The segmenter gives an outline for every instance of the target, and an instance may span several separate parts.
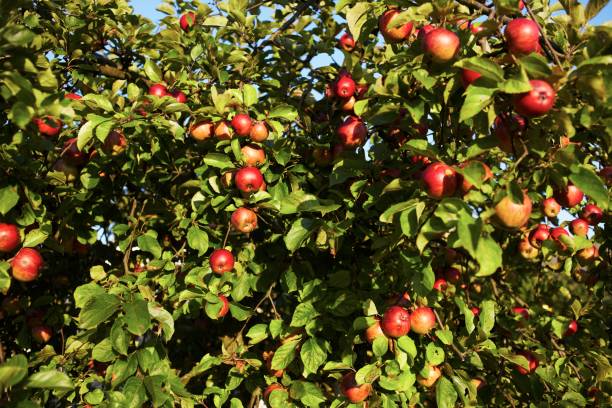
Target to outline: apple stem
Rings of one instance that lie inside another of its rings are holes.
[[[225,248],[226,246],[229,235],[231,228],[231,219],[228,223],[226,232],[223,243],[222,248]]]

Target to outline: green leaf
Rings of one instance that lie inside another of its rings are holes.
[[[116,356],[113,350],[112,343],[110,338],[105,338],[92,349],[92,358],[97,361],[102,362],[109,362],[113,360]]]
[[[256,344],[268,338],[268,328],[266,324],[257,324],[250,328],[246,335],[250,339],[248,344]]]
[[[210,166],[222,169],[229,168],[233,168],[234,166],[229,156],[225,154],[219,153],[208,153],[204,158],[204,163]]]
[[[228,21],[229,20],[225,17],[220,15],[217,15],[213,16],[208,16],[202,23],[203,26],[209,26],[224,27],[227,25]]]
[[[603,210],[607,210],[609,207],[609,198],[605,186],[599,177],[590,169],[584,166],[572,166],[571,170],[572,172],[569,177],[573,184],[574,184],[597,203]]]
[[[290,122],[295,120],[297,117],[297,112],[296,108],[290,105],[282,104],[284,105],[279,105],[274,107],[270,112],[268,116],[270,118],[280,118],[285,119]]]
[[[603,10],[608,3],[608,0],[589,0],[585,11],[585,16],[587,20],[591,20],[592,19],[599,14],[600,11]]]
[[[115,124],[115,122],[111,120],[106,120],[108,121],[101,122],[97,127],[96,125],[95,132],[96,138],[102,142],[104,142],[109,134],[113,128]]]
[[[208,236],[206,232],[201,230],[196,226],[192,226],[188,231],[187,236],[187,240],[190,247],[198,251],[198,256],[201,256],[208,250],[209,244]]]
[[[491,300],[484,300],[481,305],[481,310],[479,316],[479,327],[484,333],[488,335],[493,328],[495,324],[495,302]]]
[[[113,112],[114,110],[111,102],[104,95],[96,94],[87,94],[82,97],[81,101],[86,102],[90,101],[96,106],[107,112]]]
[[[519,75],[516,75],[512,78],[508,79],[501,84],[500,83],[499,90],[502,92],[510,94],[518,94],[527,92],[531,91],[532,87],[529,81],[530,79],[526,73],[525,69],[521,69]]]
[[[463,104],[461,108],[459,121],[462,122],[476,115],[484,110],[484,108],[493,102],[493,96],[496,89],[479,87],[473,84],[468,87],[466,92],[466,96]]]
[[[552,71],[548,63],[547,59],[543,56],[537,53],[532,53],[522,57],[518,60],[520,65],[527,73],[530,77],[539,78],[547,78],[552,75]]]
[[[366,22],[368,18],[368,14],[371,6],[368,2],[358,2],[346,12],[346,18],[349,30],[355,39],[358,39],[360,36],[362,27]]]
[[[157,239],[149,235],[143,235],[138,237],[137,242],[138,246],[140,250],[148,252],[152,254],[156,258],[160,258],[162,253],[162,249]]]
[[[8,213],[19,201],[19,195],[16,187],[8,186],[0,189],[0,214],[4,215]]]
[[[47,225],[42,228],[38,228],[31,231],[27,234],[22,245],[24,247],[34,247],[39,245],[43,243],[48,237],[50,233],[51,225]]]
[[[375,356],[380,357],[381,357],[387,353],[388,349],[388,344],[389,342],[386,336],[379,336],[374,339],[374,340],[372,344],[372,349],[374,353]]]
[[[289,251],[293,252],[301,247],[306,239],[307,239],[314,230],[317,224],[314,220],[306,218],[300,218],[293,223],[289,232],[285,235],[284,240],[286,246]]]
[[[96,328],[99,324],[104,322],[114,314],[120,306],[120,300],[117,296],[105,293],[101,293],[89,299],[82,309],[79,315],[79,326],[84,329]]]
[[[75,387],[67,374],[56,370],[48,370],[44,371],[41,371],[30,376],[25,383],[25,387],[30,388],[52,389],[57,390],[63,390],[67,391],[71,390]]]
[[[383,212],[379,217],[379,221],[386,223],[393,223],[393,217],[396,213],[400,212],[414,208],[418,204],[418,200],[409,200],[409,201],[398,203],[393,205]]]
[[[128,351],[129,339],[126,333],[123,328],[123,319],[117,319],[113,324],[110,333],[110,340],[113,348],[119,353],[123,355],[127,356]]]
[[[453,335],[452,331],[448,330],[436,330],[436,333],[435,331],[436,336],[443,344],[447,345],[451,345],[453,342]]]
[[[426,348],[426,358],[428,363],[432,365],[438,365],[444,362],[445,356],[444,349],[435,345],[434,343],[429,343]]]
[[[410,337],[406,336],[402,336],[397,340],[397,344],[400,349],[413,359],[416,358],[417,354],[417,350],[415,342]]]
[[[253,86],[249,84],[245,84],[242,89],[244,105],[247,106],[251,106],[257,103],[258,98],[258,94],[257,89]]]
[[[296,339],[287,342],[281,345],[275,352],[272,359],[271,366],[272,370],[279,370],[284,369],[294,360],[295,356],[296,349],[300,341]]]
[[[478,247],[480,238],[482,234],[483,223],[481,218],[475,219],[469,214],[465,212],[461,212],[459,216],[459,220],[457,224],[458,241],[453,245],[455,246],[460,245],[467,250],[470,255],[478,260]]]
[[[316,310],[311,303],[300,303],[296,308],[293,314],[292,320],[290,325],[293,327],[300,327],[304,326],[320,314]]]
[[[309,373],[316,373],[319,367],[324,364],[327,358],[327,353],[323,348],[321,340],[314,338],[309,338],[302,346],[300,352],[300,356],[304,366],[304,377],[307,377]]]
[[[161,306],[149,302],[148,307],[148,311],[152,318],[158,321],[160,324],[164,334],[164,338],[167,342],[171,339],[175,331],[174,326],[174,320],[171,314]]]
[[[471,70],[480,73],[484,77],[492,80],[498,82],[504,81],[504,71],[499,65],[488,58],[476,56],[466,59],[464,59],[455,63],[455,66]]]
[[[97,123],[91,120],[83,124],[79,130],[78,134],[77,143],[77,149],[82,150],[93,137],[93,131]]]
[[[124,305],[125,317],[125,322],[127,325],[127,330],[133,334],[138,335],[144,334],[150,325],[150,316],[148,310],[148,302],[138,299]]]
[[[452,382],[445,377],[441,377],[436,384],[436,402],[438,408],[454,408],[458,397],[457,393],[453,386]]]
[[[11,111],[9,117],[13,123],[15,123],[19,128],[24,129],[31,121],[35,113],[33,108],[22,101],[16,101],[11,107]]]
[[[502,266],[502,259],[503,251],[497,242],[491,236],[481,236],[478,242],[478,246],[476,252],[476,258],[480,266],[476,276],[480,277],[492,275],[494,273]]]
[[[380,375],[380,369],[377,364],[373,363],[375,364],[370,364],[366,365],[359,369],[355,375],[355,379],[358,384],[371,383]]]
[[[11,387],[19,383],[27,375],[28,369],[28,359],[23,355],[19,354],[10,358],[0,365],[0,388],[6,388]]]
[[[151,81],[156,82],[158,83],[162,81],[162,74],[160,69],[152,60],[148,59],[145,62],[144,67],[144,71],[146,75]]]
[[[426,204],[423,202],[418,202],[415,206],[405,210],[400,213],[399,222],[400,220],[400,226],[403,234],[407,236],[412,238],[417,234],[419,227],[419,221],[424,210]]]

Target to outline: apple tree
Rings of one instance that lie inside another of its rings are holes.
[[[166,16],[156,24],[134,12],[127,0],[68,1],[0,1],[0,117],[0,407],[297,407],[610,406],[612,386],[610,339],[610,235],[605,232],[610,216],[612,121],[609,101],[612,31],[609,25],[593,26],[589,22],[606,5],[606,1],[448,0],[431,1],[287,0],[162,1],[157,8]]]

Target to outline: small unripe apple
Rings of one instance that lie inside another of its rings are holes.
[[[561,205],[552,197],[549,198],[545,199],[542,203],[543,211],[547,217],[552,218],[556,218],[561,210]]]
[[[536,228],[532,230],[529,236],[529,241],[532,246],[538,248],[540,247],[543,241],[547,240],[550,236],[550,232],[548,226],[544,224],[539,224]]]
[[[603,211],[597,206],[593,204],[587,204],[583,209],[581,213],[581,218],[587,221],[591,225],[597,225],[602,221],[603,217]]]
[[[334,86],[334,93],[339,97],[344,99],[352,97],[355,93],[356,89],[356,84],[349,73],[341,74],[341,75],[335,83]]]
[[[428,334],[436,325],[436,318],[434,313],[432,309],[428,307],[423,306],[415,309],[410,315],[410,328],[412,331],[422,335]]]
[[[345,33],[340,37],[339,42],[340,48],[341,48],[346,51],[349,52],[353,51],[355,47],[355,40],[351,34],[349,33]]]
[[[269,402],[269,397],[272,392],[276,390],[283,391],[287,392],[286,391],[284,387],[280,384],[278,383],[275,383],[271,384],[265,389],[263,393],[263,397],[265,401]]]
[[[253,124],[250,131],[249,136],[252,141],[258,142],[262,142],[267,139],[269,135],[269,131],[267,126],[265,122],[260,121]]]
[[[385,336],[385,335],[380,325],[380,321],[377,319],[375,323],[367,328],[365,332],[365,336],[366,340],[370,343],[373,343],[376,338],[378,337]]]
[[[233,117],[231,124],[235,132],[239,136],[249,136],[251,129],[252,125],[252,121],[249,115],[241,113],[243,114],[238,114]]]
[[[21,239],[19,231],[16,225],[12,224],[4,223],[0,223],[0,252],[11,252],[16,249],[19,244],[21,243]]]
[[[41,343],[47,343],[51,338],[53,333],[51,328],[50,327],[45,325],[40,325],[42,326],[36,326],[31,328],[31,331],[32,337],[36,342]]]
[[[423,46],[425,54],[431,58],[433,62],[444,63],[451,61],[458,53],[460,46],[460,41],[458,36],[454,33],[443,28],[437,28],[426,34],[424,38]]]
[[[421,177],[428,195],[433,198],[440,199],[444,197],[452,196],[455,192],[457,185],[457,179],[455,170],[451,167],[441,162],[437,162],[429,165],[423,172]]]
[[[43,265],[43,258],[36,249],[30,248],[21,248],[11,261],[12,275],[14,279],[24,282],[29,282],[34,280],[38,277],[40,270]]]
[[[233,134],[232,130],[226,121],[221,121],[216,124],[215,128],[214,133],[216,137],[222,140],[228,140],[232,138]]]
[[[367,127],[358,117],[350,116],[337,128],[337,133],[343,147],[350,148],[355,148],[361,145],[363,145],[367,136]]]
[[[467,87],[483,75],[475,71],[464,68],[461,71],[461,79],[463,87],[467,89]]]
[[[33,121],[37,126],[40,134],[45,136],[52,137],[56,136],[61,132],[62,122],[58,119],[54,118],[51,116],[46,116],[42,118],[34,118]]]
[[[571,320],[567,328],[563,335],[563,337],[568,337],[573,335],[578,331],[579,327],[579,326],[576,320]]]
[[[440,292],[444,292],[448,286],[446,279],[442,278],[437,278],[439,279],[436,279],[433,285],[433,289]]]
[[[557,201],[562,205],[569,208],[572,208],[581,203],[584,196],[583,192],[579,188],[574,185],[570,183],[564,189],[555,191],[554,195]]]
[[[199,142],[205,140],[209,138],[213,135],[214,131],[214,126],[212,122],[208,121],[204,121],[193,124],[190,128],[189,133],[192,138]]]
[[[229,308],[229,302],[226,296],[220,294],[218,297],[222,304],[222,306],[217,316],[219,318],[221,318],[228,314]]]
[[[266,161],[266,155],[264,149],[254,144],[247,144],[241,148],[242,159],[247,166],[254,166],[263,165]]]
[[[105,153],[115,156],[120,154],[126,150],[128,142],[126,138],[122,132],[118,130],[112,130],[108,135],[103,144],[102,149]]]
[[[149,95],[157,97],[163,97],[168,95],[168,91],[165,85],[158,83],[151,86],[150,86],[148,91]]]
[[[386,41],[392,43],[397,43],[407,39],[410,35],[413,29],[413,22],[407,22],[397,27],[391,29],[388,27],[391,23],[400,13],[397,9],[389,9],[384,14],[379,17],[378,24],[379,31],[380,31]]]
[[[381,323],[381,327],[386,336],[394,338],[398,338],[407,334],[410,330],[410,315],[408,311],[402,307],[398,306],[392,306],[387,309],[383,316]]]
[[[496,117],[494,124],[494,133],[498,140],[500,148],[505,152],[509,154],[515,154],[513,147],[520,146],[516,141],[522,138],[526,128],[526,122],[523,117],[516,115],[501,115]]]
[[[523,192],[523,203],[515,203],[510,196],[506,196],[496,204],[495,209],[495,214],[497,219],[504,227],[513,229],[515,228],[519,228],[526,224],[531,214],[532,208],[532,202],[528,195]]]
[[[175,98],[175,100],[179,103],[186,103],[188,100],[187,95],[183,92],[180,90],[175,90],[171,92],[170,95]]]
[[[520,254],[523,258],[528,260],[536,258],[538,256],[539,252],[537,248],[531,245],[530,241],[526,238],[524,238],[519,242],[518,249]]]
[[[245,233],[249,233],[257,228],[257,216],[255,212],[249,209],[244,207],[240,207],[233,212],[231,218],[231,223],[235,229],[241,232]]]
[[[235,183],[237,188],[241,191],[247,193],[252,193],[258,191],[261,187],[264,181],[263,176],[261,172],[258,168],[249,166],[242,168],[236,172],[235,177]]]
[[[528,362],[528,369],[526,369],[520,365],[516,365],[516,369],[520,374],[525,375],[529,374],[534,372],[538,366],[538,361],[537,359],[531,352],[527,351],[522,351],[517,353],[517,354],[526,358]]]
[[[341,381],[340,386],[341,391],[344,396],[353,404],[360,403],[364,401],[368,398],[372,388],[371,384],[366,383],[358,385],[355,378],[355,373],[351,371],[344,375]]]
[[[535,117],[544,115],[551,110],[554,105],[556,96],[556,92],[548,82],[541,80],[529,80],[532,89],[528,92],[514,95],[513,100],[514,107],[517,113],[527,117]]]
[[[193,12],[187,12],[180,17],[179,23],[182,30],[186,32],[190,31],[193,26],[195,25],[196,21],[196,14]]]
[[[509,52],[516,55],[533,53],[538,51],[540,33],[537,24],[532,20],[525,18],[516,18],[509,22],[506,27],[504,32]]]
[[[428,364],[423,370],[428,373],[424,376],[420,374],[417,377],[417,382],[423,386],[428,388],[434,385],[441,375],[441,370],[436,366]]]
[[[570,224],[570,226],[571,230],[574,235],[586,237],[588,233],[589,229],[589,223],[585,220],[581,218],[578,218],[573,220]]]
[[[212,271],[217,274],[221,275],[228,272],[232,271],[234,267],[234,258],[232,253],[228,250],[222,248],[214,250],[210,256],[209,260]]]

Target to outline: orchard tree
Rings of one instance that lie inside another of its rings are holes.
[[[611,406],[610,338],[610,212],[612,124],[610,100],[612,28],[588,24],[607,2],[500,0],[371,1],[287,0],[163,1],[157,9],[166,15],[157,25],[135,13],[126,0],[1,1],[0,142],[0,406],[33,407],[296,407]]]

